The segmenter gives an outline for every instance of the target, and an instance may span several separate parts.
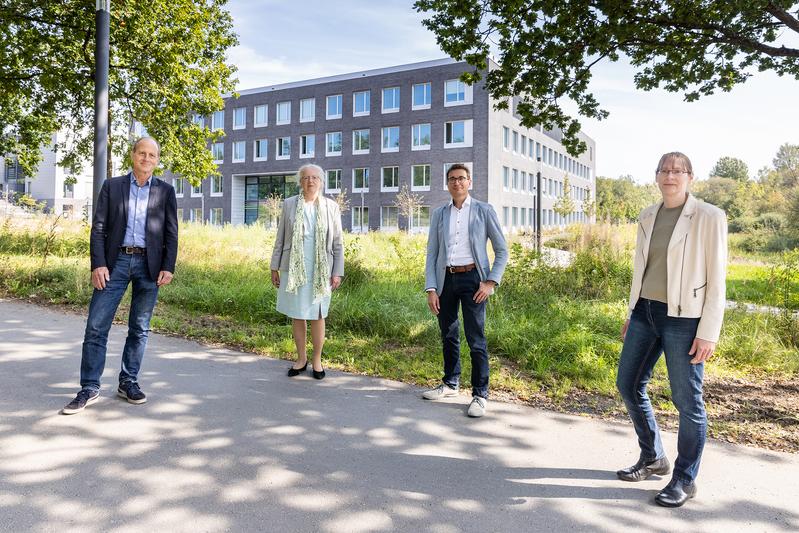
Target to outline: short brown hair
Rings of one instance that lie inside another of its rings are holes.
[[[471,174],[469,169],[465,164],[459,163],[455,163],[450,166],[447,171],[446,175],[447,179],[449,178],[449,174],[454,170],[464,170],[466,173],[468,178],[471,179]]]
[[[690,159],[684,153],[675,151],[663,154],[659,162],[657,167],[656,172],[659,172],[666,161],[673,159],[680,161],[684,165],[686,170],[688,174],[693,175],[692,165]]]

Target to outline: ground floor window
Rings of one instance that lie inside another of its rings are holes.
[[[245,181],[245,224],[251,224],[259,220],[264,221],[270,219],[270,208],[268,204],[269,198],[275,195],[284,198],[296,195],[299,190],[296,174],[277,174],[279,175],[255,176],[246,176]]]

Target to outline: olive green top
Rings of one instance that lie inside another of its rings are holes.
[[[667,255],[669,243],[674,229],[682,211],[683,205],[672,208],[661,207],[657,214],[651,236],[647,262],[642,281],[641,297],[661,302],[668,303],[667,292]]]

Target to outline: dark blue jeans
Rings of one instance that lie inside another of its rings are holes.
[[[120,253],[105,288],[101,290],[95,289],[91,300],[83,344],[80,383],[83,388],[99,389],[101,376],[105,365],[108,335],[115,314],[128,285],[132,283],[132,294],[128,325],[128,333],[123,352],[119,380],[120,384],[131,381],[136,382],[146,346],[150,328],[150,323],[158,292],[157,283],[150,278],[145,255]]]
[[[665,303],[640,298],[632,314],[620,358],[617,380],[617,387],[625,403],[637,435],[642,459],[649,461],[664,457],[665,453],[646,388],[651,378],[653,369],[661,354],[665,352],[666,361],[673,403],[679,412],[678,455],[674,465],[673,477],[685,483],[691,483],[696,478],[706,437],[707,420],[702,392],[704,364],[690,364],[692,357],[688,353],[696,335],[699,318],[668,317]]]
[[[473,297],[479,288],[480,278],[476,268],[469,272],[453,274],[447,273],[442,292],[439,299],[440,307],[438,319],[443,344],[444,372],[443,383],[452,388],[458,387],[461,373],[458,309],[462,310],[465,336],[470,349],[472,370],[471,375],[472,395],[488,399],[489,369],[487,345],[484,331],[486,307],[486,301],[479,304],[474,302]]]

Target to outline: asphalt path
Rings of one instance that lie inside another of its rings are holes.
[[[656,477],[636,484],[617,481],[614,470],[636,462],[637,446],[632,427],[492,401],[485,419],[466,418],[467,395],[440,402],[423,401],[417,388],[392,381],[329,371],[324,381],[284,375],[290,363],[152,334],[139,380],[149,402],[136,407],[114,396],[125,328],[113,327],[101,401],[73,416],[58,413],[76,393],[84,318],[12,300],[0,300],[0,531],[140,531],[409,532],[646,531],[799,531],[799,456],[708,441],[698,482],[699,496],[680,509],[660,508],[652,498],[669,480]],[[676,435],[666,432],[663,440],[672,462],[676,453]]]

